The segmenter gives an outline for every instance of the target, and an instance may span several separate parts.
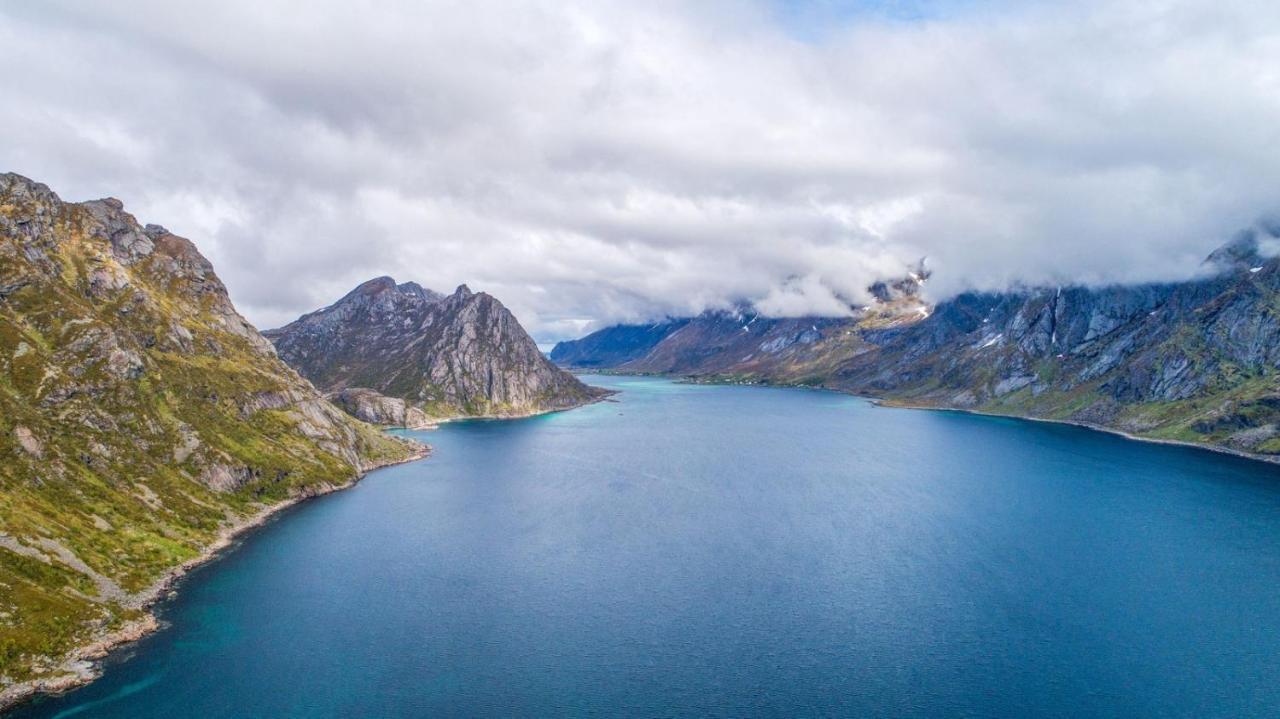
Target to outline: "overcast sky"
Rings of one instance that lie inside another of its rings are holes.
[[[773,313],[838,313],[878,276],[901,275],[907,263],[928,255],[937,299],[964,288],[1029,283],[1137,281],[1188,276],[1208,252],[1237,229],[1280,206],[1280,3],[1243,1],[949,2],[502,0],[271,3],[263,0],[221,0],[204,4],[141,0],[0,2],[0,166],[47,183],[66,200],[118,196],[138,218],[191,238],[214,263],[242,312],[263,328],[331,302],[362,280],[385,273],[447,292],[462,282],[501,298],[541,341],[570,337],[615,320],[642,320],[748,300]]]

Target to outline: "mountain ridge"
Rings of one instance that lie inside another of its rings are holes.
[[[589,369],[681,375],[701,380],[819,386],[904,405],[964,410],[1084,424],[1140,437],[1210,446],[1262,458],[1280,457],[1280,261],[1272,250],[1279,228],[1262,223],[1242,232],[1207,257],[1202,275],[1180,282],[1094,287],[1076,286],[1020,288],[999,292],[965,292],[912,316],[900,313],[896,321],[875,323],[864,313],[847,318],[766,319],[734,327],[712,313],[651,326],[677,329],[647,334],[645,345],[625,347],[614,340],[637,330],[633,327],[610,327],[579,340],[558,344],[551,354],[567,365]]]
[[[409,426],[429,424],[433,420],[480,416],[513,417],[571,408],[599,399],[607,393],[587,386],[546,359],[509,310],[489,294],[472,292],[464,283],[448,296],[384,276],[365,281],[331,305],[309,313],[286,325],[263,333],[273,343],[282,358],[356,416],[382,424]]]

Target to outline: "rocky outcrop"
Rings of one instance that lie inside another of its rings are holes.
[[[421,448],[390,437],[338,410],[277,357],[273,347],[236,310],[209,262],[188,241],[157,225],[140,225],[115,199],[65,203],[47,187],[12,173],[0,175],[0,499],[0,655],[0,686],[40,686],[68,650],[118,626],[128,616],[127,600],[202,551],[224,530],[267,505],[347,484],[370,466],[412,455]]]
[[[435,423],[423,410],[408,403],[403,399],[388,397],[366,388],[347,388],[328,395],[330,400],[350,414],[362,420],[373,424],[411,429],[426,429],[434,427]]]
[[[435,419],[462,416],[518,416],[578,406],[602,396],[604,391],[589,387],[548,361],[511,313],[491,295],[471,292],[464,284],[447,296],[425,290],[413,283],[398,284],[387,276],[363,283],[333,305],[304,316],[282,328],[266,332],[282,358],[319,387],[338,396],[345,391],[352,400],[341,404],[372,415],[396,411],[380,400],[349,394],[356,387],[407,403],[406,412],[417,410]]]

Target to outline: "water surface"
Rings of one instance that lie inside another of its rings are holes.
[[[356,487],[289,510],[222,559],[193,573],[160,614],[171,626],[108,664],[104,679],[69,695],[26,707],[19,716],[147,717],[612,716],[1242,716],[1280,713],[1280,477],[1274,467],[1195,450],[1138,443],[1081,429],[959,414],[878,408],[851,397],[811,391],[684,385],[653,379],[598,377],[590,381],[622,390],[616,401],[530,420],[456,423],[420,436],[437,448],[431,460],[377,471]]]

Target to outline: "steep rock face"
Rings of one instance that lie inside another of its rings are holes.
[[[373,464],[409,456],[415,449],[345,415],[278,359],[272,347],[237,313],[212,267],[190,242],[156,225],[140,226],[115,199],[66,204],[47,188],[15,174],[0,174],[0,498],[0,684],[56,673],[56,657],[79,643],[134,616],[137,594],[177,565],[200,554],[224,526],[255,513],[262,504],[313,493],[348,482]]]
[[[286,362],[327,392],[359,387],[405,401],[435,418],[472,415],[515,416],[576,406],[597,398],[603,391],[588,387],[547,360],[515,318],[498,300],[484,293],[473,293],[464,285],[448,297],[427,291],[411,283],[398,285],[387,276],[365,282],[332,306],[310,313],[284,327],[266,333]]]

